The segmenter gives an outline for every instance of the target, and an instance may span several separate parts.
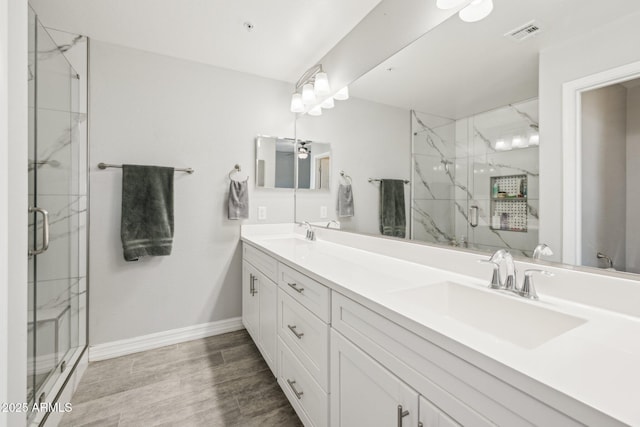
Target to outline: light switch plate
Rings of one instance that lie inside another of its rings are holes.
[[[267,207],[265,206],[259,206],[258,209],[258,220],[266,220],[267,218]]]
[[[327,206],[321,206],[320,209],[320,218],[325,219],[327,218]]]

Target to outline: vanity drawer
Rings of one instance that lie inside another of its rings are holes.
[[[254,266],[274,282],[277,283],[278,272],[278,263],[276,259],[265,253],[245,243],[243,246],[243,258]]]
[[[279,374],[278,382],[305,426],[323,427],[328,426],[329,401],[327,395],[302,365],[284,341],[280,340],[279,345]]]
[[[324,390],[328,392],[329,326],[312,314],[307,309],[283,292],[278,292],[279,305],[278,316],[278,335],[290,348],[292,352],[296,355],[300,362]]]
[[[525,392],[509,384],[515,377],[502,380],[449,352],[381,315],[334,291],[332,298],[332,312],[333,327],[347,338],[445,412],[455,416],[455,420],[462,425],[485,426],[499,425],[518,426],[545,425],[577,426],[581,424],[571,417],[556,410]],[[563,399],[558,392],[557,399]]]
[[[330,289],[325,286],[280,262],[279,267],[279,278],[278,282],[281,288],[289,295],[321,319],[326,323],[330,323]]]

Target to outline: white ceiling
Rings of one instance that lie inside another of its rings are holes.
[[[121,0],[29,0],[46,27],[82,34],[103,41],[258,75],[288,82],[295,82],[303,72],[321,58],[375,7],[381,0]],[[250,33],[242,25],[250,21],[255,27]]]
[[[640,0],[494,0],[494,12],[484,20],[474,24],[464,23],[456,15],[381,64],[351,85],[350,90],[353,96],[403,108],[412,109],[448,118],[458,119],[514,102],[536,97],[538,92],[538,55],[541,49],[557,44],[628,14],[640,11]],[[518,43],[502,35],[535,19],[542,28],[540,35]]]

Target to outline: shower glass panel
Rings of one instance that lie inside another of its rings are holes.
[[[533,99],[457,120],[447,119],[412,110],[412,157],[413,161],[412,238],[421,241],[465,247],[490,252],[503,247],[520,256],[530,256],[538,241],[538,183],[539,177],[538,154],[538,100]]]
[[[29,254],[28,359],[27,400],[31,404],[35,402],[51,402],[86,344],[84,315],[86,298],[86,251],[80,247],[86,244],[86,197],[82,162],[86,162],[86,138],[82,137],[79,124],[87,117],[80,110],[80,77],[30,8],[29,15],[29,165]]]

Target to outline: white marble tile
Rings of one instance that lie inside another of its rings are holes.
[[[450,200],[417,200],[412,204],[414,238],[421,241],[447,243],[454,239],[454,214],[453,216],[454,201]]]

